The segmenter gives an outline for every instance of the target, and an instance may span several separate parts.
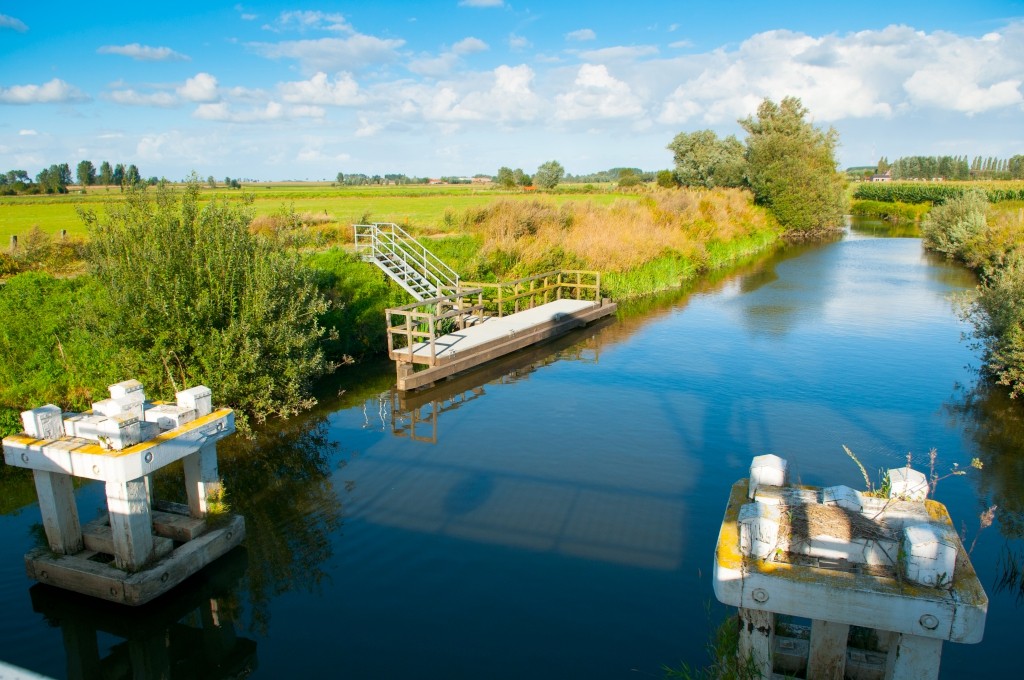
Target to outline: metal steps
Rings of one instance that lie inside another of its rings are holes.
[[[418,301],[429,299],[446,294],[458,286],[459,278],[455,271],[434,255],[422,244],[395,223],[374,223],[354,226],[355,251],[365,261],[374,263]]]

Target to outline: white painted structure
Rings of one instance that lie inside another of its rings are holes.
[[[233,410],[212,408],[211,391],[203,385],[176,393],[177,404],[148,404],[140,382],[131,380],[110,386],[110,398],[94,403],[90,413],[62,413],[57,406],[48,405],[21,413],[25,433],[4,438],[3,449],[6,464],[33,470],[48,549],[37,549],[26,555],[27,572],[37,580],[125,604],[141,604],[158,596],[241,542],[244,537],[244,520],[236,515],[214,530],[205,524],[211,496],[220,492],[215,443],[235,431]],[[188,506],[152,501],[150,474],[177,460],[183,461]],[[107,513],[82,526],[73,492],[72,476],[105,482]]]
[[[938,678],[943,641],[974,643],[981,641],[989,602],[943,504],[925,499],[928,487],[925,475],[908,468],[888,470],[893,489],[888,498],[872,497],[845,486],[819,488],[787,486],[785,461],[775,456],[756,456],[748,478],[734,484],[719,535],[714,570],[714,590],[720,602],[740,608],[740,662],[751,657],[763,678],[778,674],[841,680],[846,676],[889,680]],[[779,630],[777,614],[811,620],[809,630],[789,623]],[[849,644],[851,626],[860,627],[859,639],[870,638],[870,649]]]

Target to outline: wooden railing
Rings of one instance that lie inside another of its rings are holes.
[[[503,283],[461,283],[441,289],[447,294],[385,311],[389,356],[396,361],[435,365],[437,352],[435,343],[437,338],[482,322],[486,317],[500,317],[529,309],[559,299],[591,300],[600,304],[600,272],[574,270],[548,272]],[[413,354],[425,348],[430,350],[426,353]]]

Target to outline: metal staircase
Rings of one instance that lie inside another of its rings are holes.
[[[374,263],[415,298],[420,301],[446,294],[458,286],[459,278],[455,271],[438,258],[423,245],[395,223],[373,223],[354,226],[355,252],[365,261]],[[450,289],[443,292],[442,288]]]

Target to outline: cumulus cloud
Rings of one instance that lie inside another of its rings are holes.
[[[605,65],[584,64],[580,68],[571,90],[556,97],[556,119],[567,121],[593,119],[609,119],[633,117],[642,114],[643,108],[628,84],[613,77]]]
[[[406,43],[402,39],[382,39],[362,34],[355,34],[347,38],[325,38],[314,40],[284,41],[277,43],[250,43],[248,47],[262,56],[272,59],[288,58],[299,61],[303,69],[311,73],[319,72],[354,71],[369,66],[393,62],[397,57],[397,50]]]
[[[633,60],[658,54],[659,50],[654,46],[649,45],[645,46],[617,46],[581,52],[579,56],[586,61],[593,62],[601,62],[627,60]]]
[[[135,106],[145,106],[169,108],[177,106],[179,102],[176,96],[169,92],[141,93],[129,88],[130,89],[114,90],[108,94],[107,98],[114,102],[122,105]]]
[[[220,97],[218,90],[218,80],[213,76],[204,72],[200,72],[195,76],[186,80],[184,84],[177,89],[178,94],[186,100],[199,103],[207,103],[219,101]]]
[[[489,48],[486,42],[474,37],[468,37],[452,45],[452,52],[458,55],[465,55],[488,50]]]
[[[133,43],[125,45],[112,45],[102,46],[97,49],[98,54],[112,54],[126,56],[138,61],[187,61],[191,58],[167,47],[157,47],[145,46],[138,43]]]
[[[343,72],[336,75],[332,83],[325,72],[318,72],[308,80],[282,83],[278,87],[284,101],[289,103],[340,106],[350,106],[360,104],[364,99],[359,90],[359,86],[350,73]]]
[[[0,28],[8,28],[20,32],[26,32],[28,29],[27,25],[18,19],[4,14],[0,14]]]
[[[515,50],[520,50],[528,48],[532,46],[529,40],[525,37],[514,34],[510,34],[507,41],[510,49]]]
[[[1024,54],[1016,47],[1024,38],[1024,24],[1014,23],[999,32],[978,38],[939,31],[928,33],[905,26],[890,26],[884,29],[818,37],[790,31],[771,31],[752,36],[733,51],[723,49],[670,63],[678,65],[702,61],[699,74],[685,78],[662,102],[659,121],[676,124],[696,118],[712,124],[750,115],[765,96],[778,100],[787,95],[799,96],[817,120],[833,121],[848,118],[889,117],[911,109],[937,109],[972,114],[1024,104],[1021,86],[1024,81]]]
[[[89,101],[89,97],[77,88],[60,79],[55,78],[42,85],[15,85],[8,88],[0,88],[0,103],[22,105],[45,103],[73,103]]]
[[[584,28],[569,32],[565,36],[566,39],[572,41],[588,41],[596,39],[596,34],[592,29]]]
[[[449,74],[459,63],[461,56],[488,50],[489,46],[483,41],[474,37],[468,37],[452,45],[451,49],[443,52],[436,56],[424,56],[410,61],[407,67],[410,71],[419,75],[437,78]]]
[[[39,135],[37,131],[33,129],[21,129],[18,134],[21,136],[34,136]]]

